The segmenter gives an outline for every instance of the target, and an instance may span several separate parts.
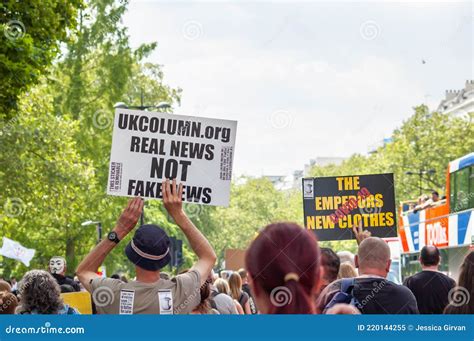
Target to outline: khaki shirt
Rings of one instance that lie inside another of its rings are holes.
[[[96,306],[97,313],[102,314],[132,314],[154,314],[189,314],[200,302],[200,274],[195,270],[174,277],[170,280],[161,279],[154,283],[144,283],[135,281],[123,282],[121,280],[108,278],[96,278],[91,281],[92,294],[92,298]]]

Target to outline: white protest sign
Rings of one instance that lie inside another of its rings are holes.
[[[184,184],[183,201],[218,206],[228,206],[229,200],[237,121],[224,120],[126,109],[117,109],[115,115],[107,194],[122,196],[135,196],[162,199],[161,183],[168,179],[176,178],[177,182]]]

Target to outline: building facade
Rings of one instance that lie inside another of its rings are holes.
[[[463,89],[459,90],[446,90],[445,99],[442,100],[437,109],[438,112],[443,113],[451,113],[455,115],[465,115],[469,113],[474,112],[474,80],[467,80]]]

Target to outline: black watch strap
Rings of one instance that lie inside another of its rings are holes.
[[[117,233],[113,231],[112,231],[108,233],[107,237],[109,241],[112,241],[116,243],[117,245],[120,241],[120,239],[118,237]]]

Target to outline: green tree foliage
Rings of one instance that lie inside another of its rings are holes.
[[[414,113],[409,119],[404,122],[400,128],[395,130],[392,136],[393,141],[385,146],[379,148],[373,153],[368,156],[354,155],[340,165],[330,165],[323,167],[314,167],[310,172],[311,176],[319,176],[365,174],[389,172],[393,172],[395,181],[396,197],[398,201],[414,199],[419,195],[419,176],[407,175],[406,172],[433,169],[437,172],[432,175],[425,175],[423,182],[423,191],[437,190],[442,194],[445,190],[445,183],[447,166],[449,162],[474,150],[474,127],[472,123],[473,114],[460,116],[430,112],[427,107],[422,105],[415,108]]]
[[[18,115],[7,123],[2,124],[0,132],[0,143],[2,147],[0,162],[0,171],[1,201],[5,212],[0,216],[2,235],[21,242],[24,246],[38,250],[30,267],[45,269],[51,256],[64,254],[66,249],[73,253],[75,245],[86,247],[92,246],[87,234],[80,230],[80,222],[86,218],[86,214],[95,204],[87,199],[89,190],[95,186],[94,171],[89,165],[88,160],[83,158],[78,152],[75,136],[79,127],[77,122],[52,114],[52,98],[43,85],[27,93],[19,103]],[[7,273],[13,270],[22,272],[27,269],[19,263],[4,258],[2,270]]]
[[[448,162],[464,155],[474,150],[474,127],[471,122],[473,115],[457,116],[430,112],[426,106],[415,107],[414,113],[401,127],[393,132],[393,142],[380,148],[376,152],[366,156],[355,154],[340,165],[329,165],[322,167],[312,167],[309,176],[329,176],[393,172],[395,176],[396,200],[412,199],[418,197],[418,177],[405,174],[406,171],[416,171],[420,169],[435,169],[436,173],[423,181],[425,191],[436,189],[443,193]],[[210,230],[207,234],[218,255],[223,260],[225,248],[247,248],[249,244],[260,228],[274,221],[288,220],[303,224],[302,200],[300,191],[277,191],[267,179],[244,179],[244,184],[233,184],[230,207],[203,211],[194,221],[203,229]],[[345,249],[356,253],[357,247],[356,241],[333,241],[319,243],[323,247],[329,247],[337,251]],[[201,219],[202,214],[207,215],[206,219]]]
[[[78,14],[77,26],[63,50],[63,56],[50,67],[48,77],[44,77],[41,84],[25,95],[17,116],[9,122],[4,121],[0,174],[2,174],[2,202],[8,206],[12,199],[19,198],[26,207],[33,207],[33,211],[27,210],[20,216],[11,217],[2,214],[3,234],[38,250],[31,267],[45,268],[49,257],[56,255],[66,256],[68,263],[68,271],[71,275],[79,261],[90,251],[96,240],[95,226],[82,227],[81,223],[86,220],[99,220],[103,223],[104,234],[111,230],[127,200],[122,198],[105,195],[112,134],[113,104],[120,101],[138,105],[142,91],[146,104],[164,101],[179,103],[180,89],[173,89],[164,84],[161,66],[141,61],[156,47],[155,43],[140,46],[136,49],[130,48],[126,30],[121,23],[121,17],[126,9],[126,2],[115,3],[111,0],[91,0]],[[122,252],[128,239],[116,248],[106,260],[107,272],[122,271],[131,273],[132,267]],[[167,220],[159,205],[150,205],[147,222],[157,222],[173,233],[178,228]],[[20,275],[26,268],[19,265],[16,269],[4,268],[5,272]],[[41,140],[35,139],[35,132],[42,132]],[[40,159],[36,162],[37,153],[49,162]],[[27,213],[41,211],[41,215]],[[27,167],[30,157],[32,168]],[[17,156],[21,156],[22,162],[16,160]],[[64,164],[60,171],[55,169]],[[4,260],[9,263],[17,264],[13,261]],[[39,152],[34,147],[43,148]],[[190,258],[187,249],[185,255]]]
[[[105,188],[110,151],[114,104],[121,101],[134,105],[139,104],[141,91],[143,90],[145,104],[153,104],[160,101],[179,102],[180,89],[173,89],[163,84],[163,75],[160,65],[141,62],[156,47],[156,43],[140,45],[136,50],[130,49],[128,35],[120,20],[126,9],[126,2],[117,4],[112,0],[92,0],[87,8],[80,11],[79,26],[75,35],[67,45],[67,51],[64,58],[55,65],[53,76],[50,80],[50,87],[55,96],[55,109],[58,115],[67,115],[80,122],[80,128],[76,139],[80,141],[81,153],[92,159],[101,184]]]
[[[300,195],[293,192],[285,192],[277,190],[269,180],[265,178],[243,178],[238,180],[239,184],[233,184],[231,191],[231,198],[229,207],[218,207],[213,209],[210,213],[209,219],[203,229],[207,229],[206,235],[215,249],[217,255],[222,259],[226,248],[236,248],[245,249],[256,236],[259,230],[272,222],[283,221],[302,221],[302,216],[298,217],[300,210]],[[202,222],[197,226],[202,226]]]
[[[82,5],[82,0],[55,0],[27,1],[5,0],[0,5],[0,22],[1,26],[0,43],[0,73],[2,80],[0,84],[0,119],[15,117],[18,97],[32,85],[38,82],[41,75],[47,72],[48,68],[60,51],[60,43],[66,41],[68,30],[75,28],[77,11]]]
[[[57,115],[70,118],[78,123],[79,128],[75,136],[80,154],[89,160],[93,168],[97,186],[90,190],[88,200],[98,204],[88,212],[90,219],[103,221],[105,234],[112,228],[125,202],[125,199],[110,197],[105,194],[111,145],[113,114],[113,104],[122,101],[132,105],[138,103],[142,89],[145,103],[155,103],[160,101],[179,102],[180,89],[171,89],[163,83],[163,74],[159,65],[141,62],[156,48],[156,43],[141,45],[136,50],[130,47],[126,28],[121,24],[121,18],[126,9],[127,2],[116,3],[112,0],[91,0],[85,9],[80,11],[77,30],[68,44],[63,58],[57,62],[49,80],[49,87],[54,95],[54,109]],[[131,266],[127,262],[123,252],[125,243],[121,243],[107,259],[106,264],[109,273],[117,269],[130,272]],[[69,259],[81,259],[86,251],[69,255]]]
[[[79,1],[64,1],[18,2],[10,0],[0,6],[3,24],[13,18],[25,24],[26,32],[22,39],[10,40],[3,35],[0,58],[2,80],[0,104],[1,119],[0,126],[0,184],[2,188],[0,195],[0,222],[3,235],[38,251],[29,268],[46,268],[48,259],[54,255],[67,256],[69,274],[73,274],[76,265],[92,248],[97,239],[94,226],[82,227],[81,222],[88,220],[100,220],[106,234],[113,227],[127,199],[105,195],[112,133],[113,106],[117,101],[136,106],[142,100],[147,105],[163,101],[180,104],[181,89],[174,89],[164,84],[162,66],[145,62],[146,57],[157,47],[156,43],[142,45],[135,49],[131,48],[126,28],[120,23],[128,2],[108,0],[89,0],[82,8]],[[456,116],[429,112],[425,106],[418,106],[411,117],[393,133],[393,142],[368,155],[354,155],[339,166],[314,167],[309,173],[313,176],[326,176],[393,172],[395,176],[396,195],[398,200],[412,199],[418,195],[418,179],[405,173],[422,169],[435,169],[436,173],[423,182],[425,189],[437,189],[443,192],[445,173],[448,162],[474,150],[474,130],[470,116]],[[280,221],[303,223],[301,190],[277,190],[267,178],[238,178],[232,184],[230,206],[226,208],[185,204],[185,210],[197,226],[209,239],[221,261],[227,248],[247,248],[260,229],[270,223]],[[160,201],[152,200],[146,202],[145,223],[158,224],[172,236],[186,241],[181,231],[168,217]],[[133,265],[125,259],[124,248],[131,234],[106,259],[107,274],[120,271],[133,276]],[[20,276],[28,269],[18,262],[3,258],[1,268],[5,276]],[[320,243],[338,250],[356,250],[354,241]],[[185,241],[183,269],[191,266],[195,256]],[[59,50],[58,41],[66,41],[61,56],[50,65]]]
[[[405,174],[409,171],[417,172],[421,169],[426,170],[433,169],[437,172],[432,175],[425,175],[423,181],[423,191],[428,194],[431,190],[437,190],[441,193],[445,193],[445,181],[448,162],[474,151],[474,127],[472,123],[473,115],[456,116],[434,112],[430,112],[426,106],[421,105],[414,109],[414,114],[397,129],[393,133],[392,137],[393,141],[385,146],[379,148],[373,153],[368,156],[356,154],[351,157],[340,165],[328,165],[323,167],[315,166],[310,171],[310,176],[330,176],[364,174],[385,173],[394,173],[396,202],[401,201],[415,199],[419,196],[419,177]],[[336,250],[347,250],[355,252],[357,248],[355,241],[333,241],[331,242],[323,242],[322,246],[330,247]]]

